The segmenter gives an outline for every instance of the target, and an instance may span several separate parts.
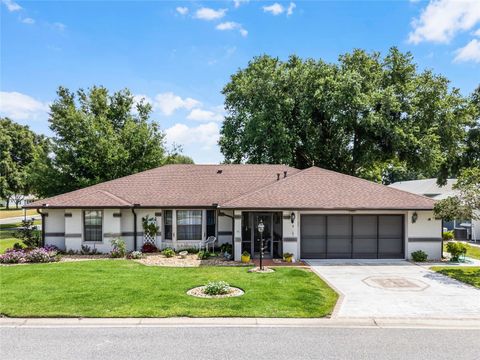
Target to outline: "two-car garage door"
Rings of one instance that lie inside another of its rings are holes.
[[[301,257],[306,259],[321,258],[346,259],[350,258],[369,259],[385,259],[404,258],[404,221],[403,215],[306,215],[301,215]]]

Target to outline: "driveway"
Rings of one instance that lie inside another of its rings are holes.
[[[480,290],[406,261],[394,260],[390,261],[334,260],[308,260],[314,270],[342,295],[333,315],[337,317],[381,317],[444,318],[480,318]]]

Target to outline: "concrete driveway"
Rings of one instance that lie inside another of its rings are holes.
[[[333,315],[337,317],[362,317],[443,318],[480,318],[480,290],[406,261],[394,260],[390,261],[346,260],[309,260],[312,269],[316,272],[342,295]]]

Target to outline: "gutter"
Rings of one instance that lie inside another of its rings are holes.
[[[36,212],[41,215],[42,222],[41,237],[41,245],[42,247],[45,246],[45,213],[41,212],[37,207]]]

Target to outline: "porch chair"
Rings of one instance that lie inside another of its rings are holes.
[[[210,244],[211,246],[213,251],[214,249],[214,247],[217,240],[215,236],[209,236],[209,237],[205,239],[200,242],[199,247],[200,250],[205,249],[207,252],[209,249]]]

